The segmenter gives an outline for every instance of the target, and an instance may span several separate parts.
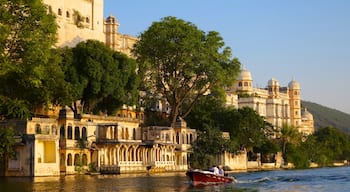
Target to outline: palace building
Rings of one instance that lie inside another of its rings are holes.
[[[286,87],[281,86],[277,80],[273,78],[269,80],[266,88],[257,88],[253,87],[253,79],[250,72],[243,66],[239,77],[233,87],[227,90],[226,95],[226,105],[238,108],[245,107],[249,107],[255,110],[276,128],[280,128],[285,124],[289,125],[298,129],[298,131],[307,135],[314,133],[314,126],[313,117],[311,113],[301,107],[301,91],[299,83],[293,79]]]
[[[16,120],[0,121],[0,127],[6,127],[11,126],[23,136],[16,138],[16,157],[9,160],[4,176],[51,176],[63,174],[73,174],[89,172],[112,173],[127,173],[152,171],[184,171],[188,169],[187,160],[189,154],[190,145],[197,137],[195,129],[190,129],[183,120],[179,119],[173,127],[142,127],[144,116],[143,109],[124,105],[114,116],[83,114],[79,114],[79,117],[75,117],[72,111],[67,107],[48,110],[37,109],[33,118],[26,120]],[[101,41],[114,50],[121,52],[131,57],[131,49],[138,38],[118,33],[119,23],[113,15],[103,19],[103,0],[77,0],[73,1],[63,0],[42,0],[47,5],[49,13],[55,14],[58,25],[58,38],[57,47],[73,47],[80,42],[90,39]]]

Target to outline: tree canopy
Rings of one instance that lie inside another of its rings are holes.
[[[56,41],[56,33],[57,27],[54,16],[48,13],[46,8],[40,0],[25,1],[19,0],[0,0],[0,92],[2,103],[11,102],[15,103],[20,112],[13,111],[12,109],[7,109],[4,105],[0,106],[3,110],[7,111],[7,118],[25,118],[31,114],[26,114],[36,106],[48,105],[55,102],[57,96],[55,91],[59,85],[54,82],[59,78],[53,74],[60,74],[60,69],[56,63],[50,63],[52,61],[52,53],[51,49]]]
[[[108,114],[112,114],[123,104],[136,104],[138,97],[138,89],[139,79],[136,73],[136,61],[121,53],[114,51],[102,43],[94,40],[87,40],[89,41],[79,43],[77,46],[71,49],[65,48],[60,51],[63,58],[61,64],[65,74],[65,79],[67,83],[65,90],[65,97],[61,99],[62,104],[70,106],[73,111],[77,113],[78,111],[83,110],[82,112],[93,113],[103,112]],[[83,108],[78,109],[78,105]],[[76,104],[80,101],[80,105]]]
[[[224,47],[224,41],[218,32],[212,31],[206,33],[200,30],[192,23],[173,17],[164,17],[160,22],[155,22],[144,32],[140,35],[140,39],[135,45],[133,52],[137,59],[139,66],[138,70],[139,74],[143,75],[143,87],[149,97],[154,98],[163,98],[168,102],[171,111],[169,120],[171,124],[175,122],[178,116],[184,118],[188,115],[196,101],[215,86],[223,88],[229,85],[233,82],[239,71],[240,64],[237,58],[232,59],[231,49],[228,47]]]

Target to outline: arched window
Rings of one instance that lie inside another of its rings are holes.
[[[35,129],[35,133],[37,134],[41,134],[42,132],[40,124],[36,124]]]
[[[89,17],[86,17],[86,23],[90,23],[90,21]]]
[[[69,152],[67,159],[67,166],[72,166],[72,156]]]
[[[177,131],[176,136],[176,144],[180,144],[179,138],[180,140],[179,133]]]
[[[74,165],[78,165],[80,162],[80,158],[79,154],[75,154],[74,159]]]
[[[82,139],[87,140],[87,131],[86,127],[83,127],[82,130]]]
[[[64,139],[65,137],[65,130],[64,125],[61,125],[60,130],[60,139]]]
[[[70,15],[69,11],[66,11],[66,17],[69,18],[70,18]]]
[[[74,138],[75,140],[79,140],[80,138],[80,131],[79,127],[75,127],[74,132]]]
[[[62,13],[62,9],[59,8],[58,11],[58,15],[60,15],[61,17]]]
[[[70,139],[74,138],[73,137],[73,132],[72,127],[70,124],[68,127],[67,133],[68,132],[67,134],[67,138]]]

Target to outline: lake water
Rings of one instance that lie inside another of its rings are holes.
[[[141,174],[105,175],[97,175],[93,176],[85,175],[81,175],[54,177],[39,177],[31,178],[27,177],[23,178],[12,177],[8,178],[0,178],[0,192],[13,192],[40,191],[44,192],[57,191],[79,191],[84,192],[105,191],[128,192],[190,192],[205,191],[209,192],[214,191],[273,191],[278,192],[282,191],[305,192],[322,191],[327,192],[350,191],[350,167],[340,167],[336,168],[326,168],[302,170],[290,170],[268,171],[257,172],[235,173],[231,174],[237,178],[237,183],[222,185],[199,187],[191,187],[184,173]]]

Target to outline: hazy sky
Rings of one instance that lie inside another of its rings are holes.
[[[300,83],[302,100],[310,101],[345,112],[350,113],[350,53],[350,0],[210,0],[104,0],[104,13],[105,17],[111,14],[117,17],[120,24],[119,32],[135,36],[146,30],[155,21],[167,16],[173,16],[191,22],[204,31],[216,31],[220,33],[226,45],[232,48],[233,53],[252,74],[255,87],[265,87],[269,79],[276,78],[282,86],[286,86],[293,78]]]

